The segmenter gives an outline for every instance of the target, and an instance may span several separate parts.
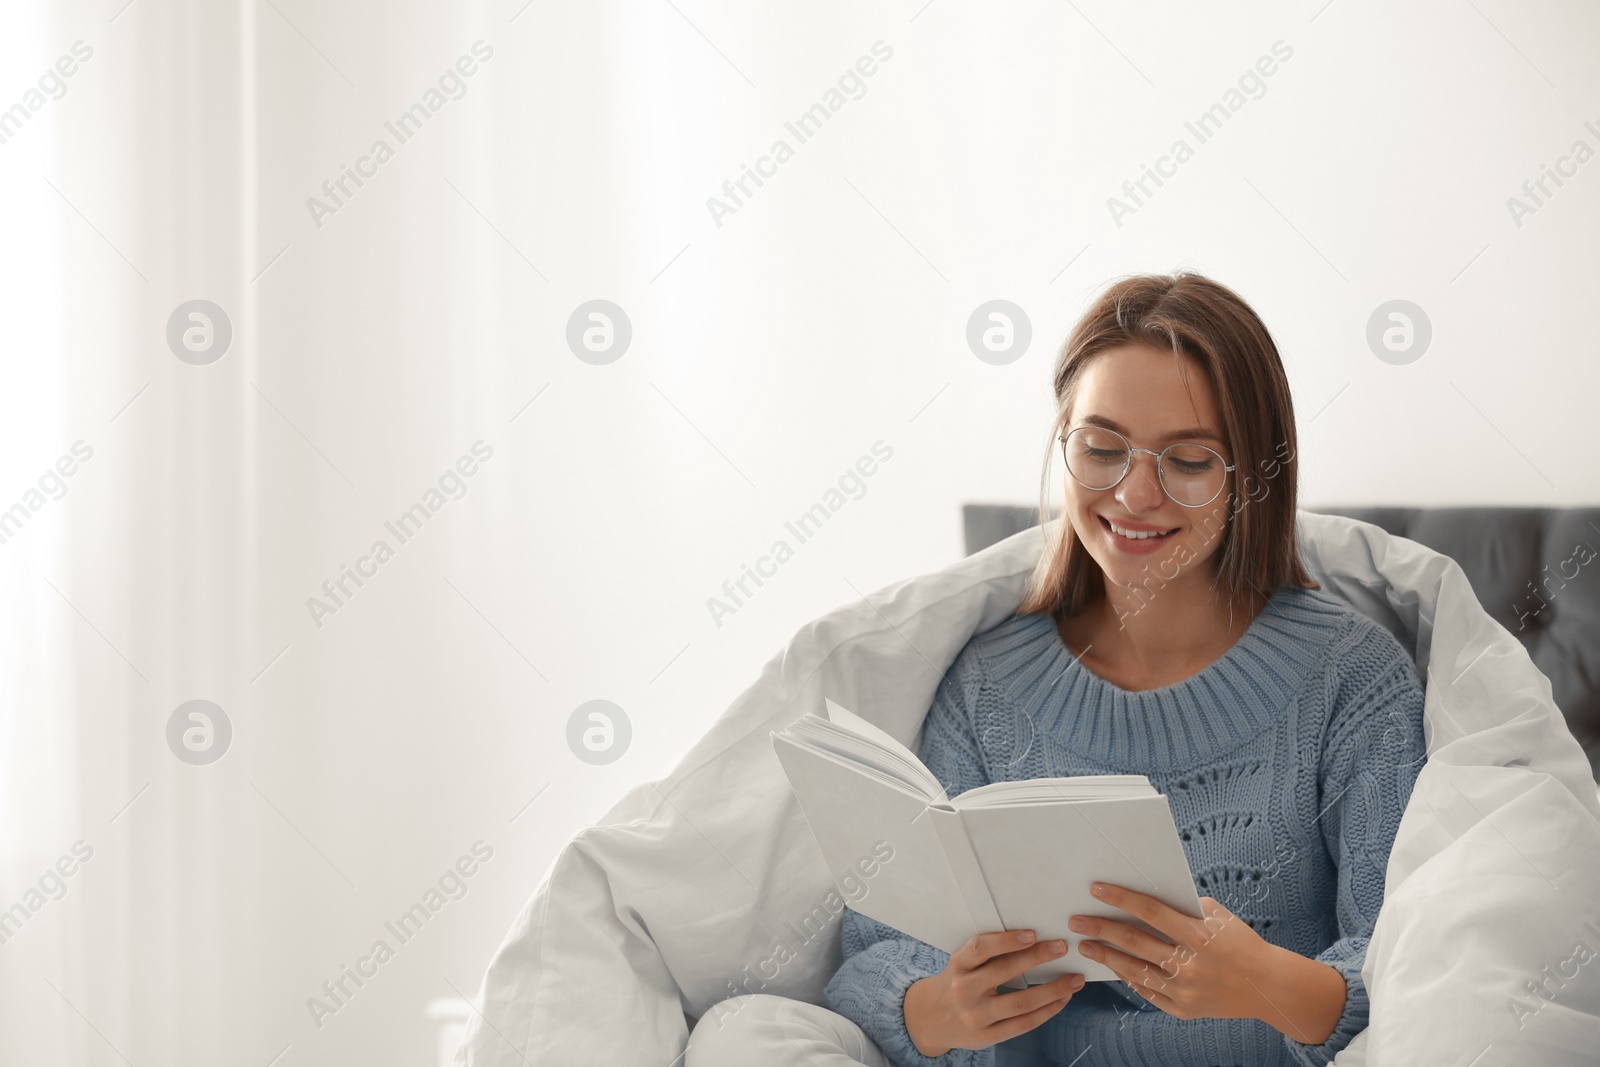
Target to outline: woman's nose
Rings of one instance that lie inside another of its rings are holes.
[[[1165,495],[1159,481],[1158,457],[1135,451],[1132,455],[1132,466],[1116,489],[1116,498],[1131,515],[1161,507]]]

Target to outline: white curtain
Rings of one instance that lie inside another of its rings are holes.
[[[1194,266],[1239,289],[1273,327],[1295,388],[1307,503],[1592,503],[1599,484],[1576,436],[1599,385],[1582,314],[1596,286],[1597,166],[1572,149],[1590,130],[1597,17],[1495,6],[1402,12],[1345,2],[1299,8],[932,3],[754,8],[726,3],[313,4],[305,0],[113,0],[8,9],[0,18],[0,361],[0,697],[0,949],[0,1063],[433,1063],[431,1000],[472,994],[504,930],[565,840],[635,783],[662,775],[799,625],[834,606],[958,556],[961,501],[1035,501],[1054,350],[1093,294],[1121,273]],[[1365,338],[1376,309],[1398,298],[1426,309],[1431,348],[1409,364],[1380,360]],[[1013,362],[979,358],[966,339],[974,310],[998,298],[1024,309],[1033,340]],[[620,327],[580,312],[594,300],[623,309],[632,338],[613,362],[569,346],[569,332]],[[629,737],[618,759],[594,763],[582,740],[595,699],[622,709]],[[232,733],[221,758],[199,764],[202,721],[175,712],[195,699],[220,707]],[[1136,198],[1126,193],[1184,137],[1194,152]],[[1202,143],[1185,126],[1222,102],[1227,120]],[[402,941],[389,927],[419,902],[429,918]]]

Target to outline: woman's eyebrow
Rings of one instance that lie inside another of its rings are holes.
[[[1199,427],[1195,427],[1172,432],[1160,438],[1161,441],[1168,442],[1184,439],[1208,439],[1221,443],[1221,437],[1211,430]],[[1084,416],[1083,422],[1116,431],[1124,436],[1129,436],[1129,431],[1109,418],[1099,415],[1092,414]]]

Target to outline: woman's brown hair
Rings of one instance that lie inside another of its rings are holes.
[[[1049,436],[1041,484],[1040,526],[1049,520],[1049,479],[1080,377],[1091,360],[1114,348],[1137,345],[1168,351],[1205,373],[1216,395],[1231,463],[1234,467],[1225,497],[1222,542],[1213,558],[1213,587],[1220,581],[1230,597],[1245,596],[1247,586],[1265,600],[1285,583],[1320,589],[1303,566],[1296,539],[1297,446],[1291,393],[1278,351],[1264,323],[1236,292],[1193,271],[1168,274],[1135,275],[1115,282],[1081,318],[1060,352],[1052,379],[1058,414]],[[1052,542],[1047,543],[1017,612],[1065,617],[1078,614],[1104,593],[1103,575],[1064,513]],[[1196,510],[1217,535],[1209,508]]]

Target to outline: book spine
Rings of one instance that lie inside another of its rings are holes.
[[[940,838],[944,853],[973,923],[973,933],[998,931],[1005,928],[958,811],[941,805],[932,805],[926,811]]]

